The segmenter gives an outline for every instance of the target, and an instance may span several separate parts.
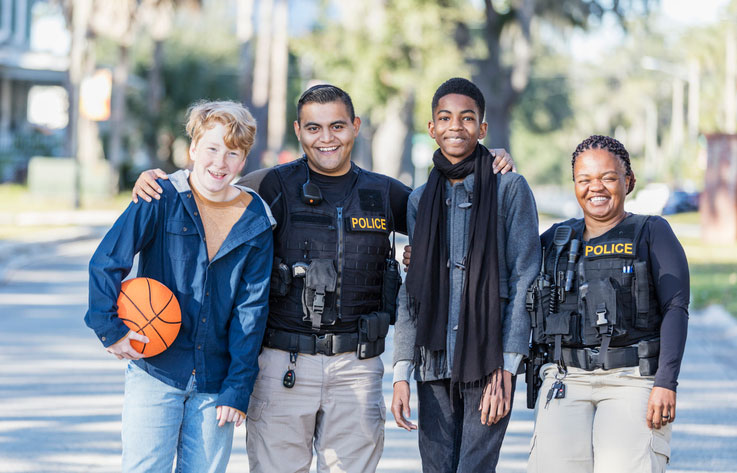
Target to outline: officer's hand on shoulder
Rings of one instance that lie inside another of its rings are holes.
[[[516,172],[516,166],[514,161],[510,154],[503,148],[489,150],[495,158],[492,164],[492,168],[494,173],[498,173],[505,174],[510,171]]]
[[[158,168],[155,169],[143,171],[138,178],[132,190],[132,199],[134,203],[138,203],[138,197],[140,197],[147,202],[151,202],[151,198],[160,199],[160,195],[163,191],[156,181],[157,178],[168,179],[168,175],[162,170]]]

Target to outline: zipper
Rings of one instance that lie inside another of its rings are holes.
[[[342,275],[344,244],[343,211],[342,207],[337,207],[337,227],[338,237],[337,260],[337,276],[336,291],[335,295],[336,299],[336,307],[337,317],[341,318],[342,315],[341,310],[341,291]]]

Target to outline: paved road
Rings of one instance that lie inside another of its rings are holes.
[[[114,472],[120,469],[120,412],[122,401],[123,363],[106,354],[82,320],[87,302],[87,281],[86,264],[97,241],[87,240],[44,246],[42,251],[26,258],[25,265],[6,270],[4,282],[0,280],[0,472],[62,473],[69,472]],[[737,323],[717,308],[691,316],[689,338],[679,387],[678,414],[672,443],[673,453],[670,472],[737,472]],[[533,413],[525,408],[524,384],[520,384],[513,414],[498,470],[502,472],[521,472],[525,470]],[[389,413],[385,452],[379,472],[401,472],[420,471],[416,434],[398,430]],[[245,430],[240,428],[236,438],[229,472],[246,472]],[[387,407],[391,399],[391,371],[389,367],[384,379]],[[384,354],[385,365],[390,366],[390,355]]]

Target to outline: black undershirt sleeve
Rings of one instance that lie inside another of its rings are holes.
[[[660,331],[660,348],[659,363],[654,385],[675,391],[687,335],[688,317],[688,307],[690,296],[689,270],[684,250],[666,220],[659,217],[651,217],[644,231],[650,232],[641,239],[641,245],[647,245],[647,248],[640,248],[649,254],[649,262],[660,310],[663,315]]]
[[[390,201],[390,205],[392,213],[393,225],[395,231],[402,234],[407,234],[407,204],[411,189],[397,180],[392,179],[390,183],[389,197]]]

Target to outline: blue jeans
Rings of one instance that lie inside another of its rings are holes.
[[[419,446],[424,473],[470,473],[495,472],[503,439],[510,419],[511,413],[492,426],[482,425],[478,408],[484,386],[464,388],[461,398],[457,386],[452,390],[449,379],[434,381],[418,382],[418,432]],[[515,375],[512,382],[512,399],[514,398]]]
[[[218,428],[216,417],[217,393],[197,393],[194,375],[190,379],[185,391],[175,388],[160,381],[130,362],[125,373],[125,392],[122,421],[123,473],[170,473],[176,456],[176,473],[216,473],[225,471],[231,452],[233,433],[233,422]]]

